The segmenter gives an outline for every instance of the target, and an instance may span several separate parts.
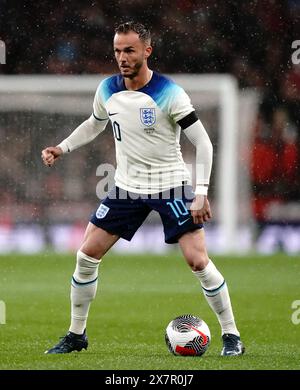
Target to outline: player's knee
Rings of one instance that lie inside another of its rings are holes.
[[[89,243],[85,242],[81,247],[79,250],[80,251],[89,257],[96,259],[98,259],[102,258],[105,253],[105,248],[99,243],[96,244],[98,245],[90,245]]]
[[[198,251],[190,250],[185,256],[186,259],[189,265],[193,271],[200,271],[204,269],[207,265],[209,261],[209,260],[206,250],[202,251],[196,250]]]

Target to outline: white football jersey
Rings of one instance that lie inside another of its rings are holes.
[[[107,78],[101,82],[96,92],[93,107],[94,117],[99,120],[105,120],[110,119],[115,140],[117,167],[115,177],[116,185],[125,190],[140,193],[151,194],[163,191],[174,187],[181,186],[183,182],[191,183],[189,171],[186,167],[182,157],[180,145],[180,126],[176,123],[194,111],[189,97],[182,88],[166,77],[154,72],[152,78],[147,85],[140,89],[134,91],[126,89],[123,77],[118,75]]]

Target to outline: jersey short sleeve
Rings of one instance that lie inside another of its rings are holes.
[[[177,85],[174,85],[172,89],[172,94],[170,99],[169,108],[169,114],[173,121],[177,122],[184,118],[189,114],[195,110],[188,95],[187,94],[183,89]]]
[[[93,114],[96,119],[100,120],[104,120],[108,119],[107,111],[106,110],[104,106],[104,104],[102,100],[102,95],[103,83],[102,81],[99,85],[95,94],[93,105]]]

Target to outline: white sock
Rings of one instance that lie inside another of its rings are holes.
[[[100,261],[87,255],[80,251],[77,251],[77,262],[74,274],[73,273],[71,288],[71,324],[69,330],[76,334],[83,334],[85,329],[90,305],[91,302],[95,297],[97,289],[98,277],[98,269]]]
[[[225,281],[222,275],[217,269],[211,260],[203,270],[199,271],[192,271],[199,280],[201,284],[204,295],[209,305],[215,313],[221,326],[222,334],[227,333],[236,334],[234,335],[240,336],[236,326],[234,318],[230,299],[227,286]]]

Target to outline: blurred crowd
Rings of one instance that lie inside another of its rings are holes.
[[[168,0],[86,1],[82,2],[69,0],[35,1],[0,0],[0,39],[5,42],[7,50],[7,65],[0,65],[0,73],[13,74],[29,74],[44,73],[69,74],[112,73],[118,71],[113,59],[112,42],[114,27],[121,22],[128,20],[138,20],[150,27],[153,33],[154,52],[150,62],[152,68],[165,73],[231,73],[237,77],[240,88],[254,88],[260,93],[261,103],[258,117],[253,132],[254,139],[251,164],[251,178],[253,186],[253,208],[256,218],[263,221],[267,219],[266,209],[271,202],[299,201],[300,197],[300,156],[300,66],[291,62],[292,42],[300,38],[300,0],[260,0],[242,2],[221,0],[214,2],[207,0]]]

